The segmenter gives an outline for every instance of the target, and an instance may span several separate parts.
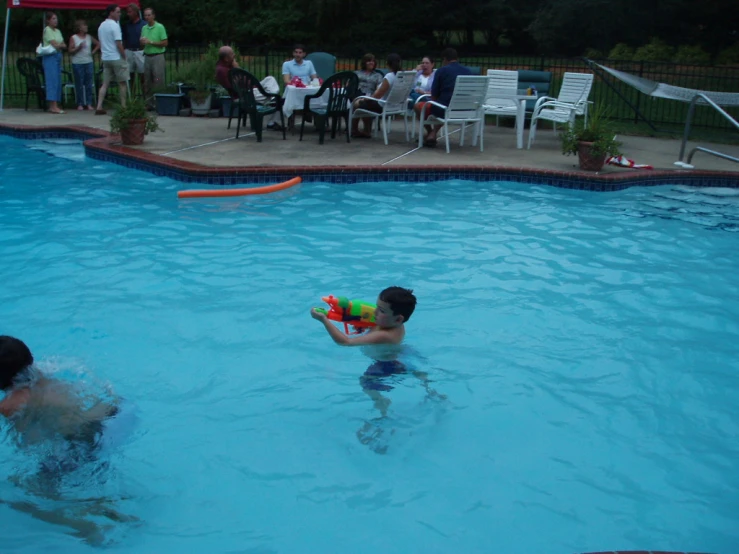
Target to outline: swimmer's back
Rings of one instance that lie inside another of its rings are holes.
[[[77,390],[70,384],[59,380],[41,377],[30,387],[14,392],[14,394],[23,394],[25,402],[11,418],[16,430],[23,435],[25,441],[35,442],[54,436],[60,436],[69,439],[83,439],[94,433],[96,426],[116,413],[117,408],[113,402],[105,401],[99,398],[81,396]]]

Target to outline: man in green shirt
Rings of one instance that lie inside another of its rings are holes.
[[[164,26],[156,21],[155,16],[155,11],[151,8],[144,9],[144,18],[147,23],[142,29],[140,41],[144,49],[144,55],[145,59],[144,68],[144,92],[146,101],[150,108],[154,108],[154,98],[152,96],[156,89],[164,85],[165,73],[165,64],[164,55],[168,42],[166,31]]]

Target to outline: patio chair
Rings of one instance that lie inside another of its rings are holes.
[[[238,139],[242,120],[245,127],[248,114],[252,130],[256,133],[257,142],[262,142],[262,124],[265,116],[280,112],[280,123],[282,128],[283,140],[286,140],[284,116],[282,111],[283,99],[279,93],[270,93],[265,90],[256,76],[241,68],[234,68],[229,71],[229,79],[233,90],[237,92],[239,111],[237,122],[236,138]],[[255,89],[267,99],[264,103],[260,103],[256,100],[254,92]]]
[[[505,70],[487,70],[488,82],[488,87],[484,104],[484,113],[487,115],[496,115],[496,126],[500,116],[516,117],[518,110],[517,102],[514,98],[518,92],[518,72]]]
[[[301,122],[300,138],[302,142],[305,123],[305,114],[312,114],[319,133],[319,144],[323,144],[327,125],[331,122],[331,138],[335,139],[339,118],[343,118],[346,123],[346,134],[347,142],[350,142],[350,116],[352,99],[356,97],[359,82],[358,77],[352,70],[334,74],[325,81],[316,93],[305,97],[303,110],[304,116]],[[328,98],[325,106],[319,107],[310,107],[310,99],[318,99],[323,97],[327,92]]]
[[[447,107],[434,101],[428,101],[426,105],[434,105],[444,110],[444,117],[429,116],[426,120],[426,109],[422,110],[419,128],[419,149],[423,144],[423,125],[435,125],[442,122],[446,145],[446,152],[450,153],[448,124],[460,124],[462,127],[460,141],[460,146],[464,145],[465,128],[468,123],[474,123],[473,142],[473,147],[479,137],[481,153],[483,149],[484,112],[483,107],[488,85],[488,76],[477,76],[461,75],[457,77],[453,95]]]
[[[546,96],[538,97],[531,120],[528,143],[529,150],[535,138],[538,119],[552,121],[556,132],[556,123],[573,124],[577,115],[584,115],[587,123],[587,115],[588,99],[593,83],[594,74],[566,72],[557,98]]]
[[[306,55],[306,60],[311,61],[313,64],[317,74],[324,81],[333,75],[336,71],[336,57],[330,53],[322,52],[314,52]]]
[[[408,98],[415,82],[416,71],[402,71],[397,73],[393,84],[386,100],[374,99],[370,96],[360,96],[357,98],[371,99],[375,100],[382,106],[383,111],[379,113],[360,108],[354,110],[350,117],[349,124],[354,117],[364,117],[377,118],[381,123],[385,145],[388,145],[388,133],[391,121],[391,117],[397,115],[402,115],[404,119],[406,141],[409,141],[409,133],[408,118],[412,116],[414,112],[409,113],[408,106]]]
[[[42,63],[35,59],[29,58],[19,58],[16,63],[16,67],[25,80],[26,88],[26,95],[25,110],[28,111],[29,96],[35,93],[39,109],[46,110],[46,94],[44,74]]]

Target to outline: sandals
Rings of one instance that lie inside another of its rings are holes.
[[[103,109],[96,109],[95,111],[95,115],[106,115],[107,113],[107,111]]]
[[[426,147],[433,148],[437,146],[437,139],[425,139],[423,142],[423,146]]]
[[[366,133],[357,132],[353,132],[351,135],[352,138],[363,138],[367,139],[371,138],[371,135]]]

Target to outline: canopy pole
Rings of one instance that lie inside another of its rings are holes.
[[[6,23],[5,27],[3,51],[2,72],[2,77],[0,83],[0,111],[3,111],[4,105],[5,78],[6,74],[7,56],[8,45],[9,27],[11,11],[10,8],[7,8],[6,17]]]

